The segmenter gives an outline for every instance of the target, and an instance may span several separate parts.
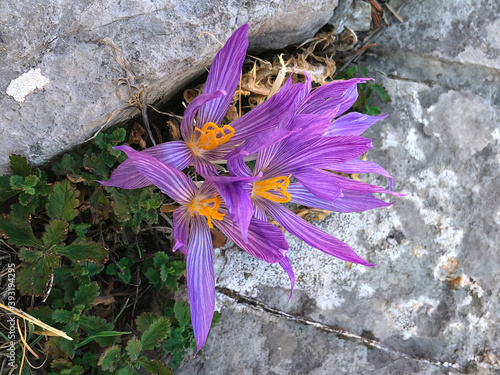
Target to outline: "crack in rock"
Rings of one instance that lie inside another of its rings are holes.
[[[463,367],[456,363],[448,362],[436,361],[409,355],[403,352],[387,348],[380,344],[380,341],[371,339],[358,335],[352,333],[340,327],[325,324],[299,316],[294,315],[281,311],[253,298],[249,297],[230,289],[222,287],[216,287],[216,291],[234,300],[236,303],[244,305],[258,311],[265,312],[305,325],[314,327],[319,330],[335,334],[340,339],[346,339],[356,341],[369,347],[381,350],[390,354],[394,354],[400,357],[411,360],[423,362],[427,364],[455,370],[461,373],[465,373]]]

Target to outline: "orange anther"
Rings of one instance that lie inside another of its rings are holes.
[[[209,199],[199,200],[196,197],[189,205],[189,211],[192,217],[196,211],[199,214],[207,217],[209,227],[213,229],[212,219],[218,220],[222,220],[225,214],[219,213],[218,210],[221,203],[221,199],[214,193],[214,197]]]
[[[202,129],[196,128],[194,129],[200,133],[198,140],[196,142],[195,147],[198,149],[211,150],[229,141],[236,131],[230,126],[228,124],[221,127],[212,122],[209,122],[204,125]]]
[[[260,181],[254,183],[252,193],[272,201],[280,203],[285,203],[291,201],[291,196],[286,190],[290,182],[291,175],[287,176],[289,177],[282,176]]]

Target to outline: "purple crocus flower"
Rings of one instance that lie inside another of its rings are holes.
[[[294,116],[281,123],[277,130],[262,134],[237,148],[229,157],[228,168],[231,176],[209,177],[220,193],[244,237],[246,227],[253,216],[266,221],[268,213],[290,233],[300,238],[311,246],[343,260],[368,266],[374,266],[360,257],[345,243],[325,233],[285,208],[281,203],[292,202],[327,210],[341,212],[363,211],[392,204],[373,197],[373,193],[401,194],[335,174],[330,171],[349,173],[378,173],[389,178],[392,186],[392,179],[386,171],[375,163],[356,159],[371,148],[371,141],[359,135],[374,123],[385,116],[374,117],[356,113],[349,113],[332,122],[332,118],[344,113],[357,99],[357,84],[366,80],[358,79],[331,82],[310,93],[310,79],[304,84],[292,85],[289,79],[280,92],[284,96],[290,95],[295,98]],[[245,163],[243,157],[257,153],[255,166],[252,172]],[[293,273],[288,265],[285,269],[290,276],[293,285]],[[298,182],[290,183],[293,176]]]
[[[213,248],[210,230],[214,225],[239,246],[252,255],[269,263],[280,262],[286,255],[288,248],[288,244],[281,230],[267,222],[254,218],[249,224],[247,236],[243,241],[240,229],[235,227],[213,185],[209,182],[204,182],[199,190],[193,181],[180,171],[166,164],[143,152],[138,152],[127,146],[114,147],[126,153],[128,157],[128,161],[135,166],[136,171],[174,200],[181,205],[173,212],[173,234],[175,242],[174,251],[179,250],[187,256],[186,260],[188,292],[190,301],[191,317],[198,351],[202,348],[207,338],[213,317],[215,302],[215,287],[212,252]],[[121,181],[115,181],[118,186]]]
[[[248,24],[244,24],[234,33],[215,57],[206,82],[203,93],[194,99],[186,108],[181,125],[181,132],[183,140],[168,142],[149,148],[143,151],[161,161],[181,170],[192,164],[201,176],[217,175],[217,171],[212,162],[223,159],[238,145],[264,131],[277,127],[284,113],[293,108],[293,98],[289,96],[280,96],[276,95],[269,100],[228,125],[223,125],[223,120],[227,112],[239,81],[248,45]],[[102,184],[109,186],[116,186],[129,189],[133,189],[147,186],[152,183],[138,172],[132,161],[125,161],[113,173],[110,179]]]

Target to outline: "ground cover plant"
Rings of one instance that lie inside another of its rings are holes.
[[[320,188],[308,187],[320,195],[315,198],[301,190],[300,175],[310,171],[294,168],[263,178],[265,172],[259,160],[244,160],[244,156],[266,152],[291,140],[298,131],[273,112],[275,123],[268,121],[259,128],[251,114],[262,111],[266,103],[278,103],[277,109],[289,108],[293,119],[295,96],[283,94],[309,85],[311,74],[303,74],[299,65],[311,59],[325,40],[324,33],[297,54],[265,60],[248,59],[240,76],[247,50],[237,51],[238,57],[231,84],[209,77],[204,89],[194,87],[185,91],[183,97],[189,105],[179,126],[178,115],[154,118],[154,109],[149,120],[143,116],[143,127],[135,122],[99,132],[93,140],[60,157],[47,168],[31,168],[22,156],[11,155],[11,175],[0,177],[0,246],[4,275],[15,274],[15,292],[12,286],[12,278],[2,278],[4,312],[0,334],[6,345],[10,342],[11,323],[7,309],[12,306],[20,317],[14,325],[15,358],[3,358],[2,370],[14,363],[19,373],[76,374],[134,374],[140,369],[152,374],[175,373],[187,349],[198,352],[205,342],[210,327],[221,318],[213,310],[213,285],[207,285],[201,270],[186,272],[186,264],[198,267],[197,260],[189,257],[201,241],[220,246],[225,238],[214,225],[241,247],[263,260],[279,263],[290,276],[293,290],[293,272],[286,255],[288,248],[281,229],[270,224],[262,212],[269,211],[284,228],[308,242],[307,231],[319,235],[310,223],[295,220],[302,230],[294,230],[274,203],[293,201],[324,211],[357,211],[390,205],[371,196],[375,192],[393,192],[354,181],[358,172],[374,172],[389,176],[380,167],[355,158],[366,153],[365,146],[358,148],[349,165],[339,162],[332,175],[340,190],[323,196]],[[359,133],[377,120],[366,115],[380,115],[380,110],[371,103],[374,93],[383,101],[391,100],[382,87],[368,80],[366,70],[353,66],[336,77],[347,79],[348,103],[329,104],[327,116],[322,111],[305,108],[299,115],[313,115],[326,129],[343,105],[344,116],[358,119]],[[341,259],[369,265],[348,247],[335,242],[336,249],[315,242],[310,244]],[[187,118],[195,117],[189,106],[216,116],[189,130],[184,124]],[[314,86],[328,87],[334,73],[334,61],[323,57],[326,68]],[[155,160],[155,141],[150,126],[155,130],[159,148],[173,147],[169,162]],[[178,230],[181,219],[192,220],[190,228],[203,240],[188,240],[187,229]],[[253,203],[261,211],[253,212],[246,195],[249,189],[258,196]],[[252,132],[244,130],[244,112],[252,119]],[[321,165],[315,159],[311,165],[316,169],[330,167]],[[164,361],[157,360],[159,350],[165,352]],[[186,283],[189,291],[190,307],[185,296]],[[362,137],[341,140],[365,142]],[[154,124],[159,119],[168,125],[161,127]],[[183,198],[185,191],[193,195],[188,201]],[[206,154],[220,146],[220,153]],[[171,188],[184,184],[187,190]],[[139,98],[143,87],[134,94]],[[268,140],[261,143],[263,133]],[[362,77],[355,78],[357,69]],[[210,105],[218,109],[211,113]]]

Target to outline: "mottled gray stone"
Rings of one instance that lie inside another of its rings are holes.
[[[320,228],[344,240],[369,261],[380,262],[376,267],[348,266],[290,237],[290,259],[296,273],[297,283],[292,301],[288,302],[289,282],[279,266],[263,264],[231,246],[217,253],[218,308],[223,312],[223,320],[211,333],[203,354],[182,364],[180,374],[246,373],[255,374],[500,374],[500,252],[500,159],[499,54],[495,47],[500,41],[498,2],[441,1],[425,0],[406,4],[400,14],[407,22],[390,26],[377,41],[378,47],[362,62],[391,95],[392,103],[381,107],[389,116],[365,133],[374,146],[367,157],[387,168],[395,179],[395,190],[410,194],[405,198],[384,198],[397,201],[389,208],[362,213],[334,214],[317,224]],[[364,181],[385,184],[384,179],[364,177]],[[245,363],[240,366],[238,353],[244,353]]]
[[[340,33],[347,27],[355,31],[366,31],[370,30],[371,22],[371,5],[365,1],[359,0],[345,0],[340,2],[339,6],[335,9],[333,17],[329,21],[328,23],[334,26],[337,33]]]
[[[293,1],[274,1],[251,0],[245,2],[213,0],[209,1],[137,0],[120,1],[104,0],[98,1],[80,0],[73,2],[50,0],[43,3],[3,0],[0,15],[0,140],[0,175],[8,172],[7,164],[9,154],[18,153],[27,157],[32,164],[41,164],[56,154],[82,142],[97,131],[116,110],[112,123],[127,119],[138,112],[119,111],[126,104],[117,98],[113,81],[126,75],[113,57],[111,48],[99,41],[107,36],[121,49],[131,65],[132,72],[146,85],[149,103],[164,100],[203,71],[210,63],[220,46],[214,39],[200,33],[208,32],[224,42],[238,26],[250,21],[250,40],[252,50],[275,49],[309,38],[331,18],[337,1],[323,0]],[[23,104],[16,101],[5,93],[11,81],[28,72],[32,68],[38,68],[51,82],[42,91],[38,90],[28,96]]]

